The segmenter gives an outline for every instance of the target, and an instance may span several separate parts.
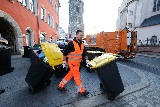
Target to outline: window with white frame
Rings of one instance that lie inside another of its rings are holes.
[[[128,27],[131,28],[132,28],[132,23],[128,23]]]
[[[18,0],[23,6],[27,6],[26,5],[27,0]]]
[[[160,9],[160,0],[158,0],[157,5],[157,11],[159,11]]]
[[[153,12],[159,11],[160,9],[160,0],[154,0]]]
[[[35,9],[34,5],[34,3],[35,5],[34,0],[29,0],[30,10],[34,13],[35,13]]]
[[[133,11],[130,11],[130,16],[132,16],[133,15]]]
[[[55,5],[55,11],[58,15],[58,8],[56,4]]]
[[[53,19],[53,18],[48,12],[48,22],[49,26],[53,27],[54,28],[53,22],[54,24]]]
[[[41,19],[44,21],[46,21],[46,11],[44,7],[42,5],[41,8]]]
[[[53,7],[53,0],[49,0],[50,3]]]
[[[35,0],[18,0],[19,4],[20,3],[32,12],[37,15],[37,11],[36,13],[37,9],[37,4],[36,6],[37,1]]]
[[[57,14],[57,9],[56,11],[57,7],[55,3],[55,10]]]
[[[58,23],[56,23],[56,29],[58,32]]]

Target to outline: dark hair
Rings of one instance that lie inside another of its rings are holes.
[[[80,32],[84,32],[81,30],[77,30],[76,33],[77,36],[79,33]]]

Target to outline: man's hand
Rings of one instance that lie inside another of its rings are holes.
[[[88,60],[88,56],[85,56],[85,59]]]
[[[89,60],[86,60],[86,67],[91,67],[90,62],[89,64]]]
[[[65,62],[64,60],[62,65],[64,69],[66,66],[66,61]]]

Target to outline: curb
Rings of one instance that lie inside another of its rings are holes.
[[[137,53],[139,54],[135,54],[139,56],[151,57],[156,58],[160,58],[160,55],[155,55],[143,54]]]
[[[108,100],[107,94],[99,94],[101,95],[94,96],[90,98],[83,100],[78,101],[68,104],[61,106],[59,107],[91,107],[101,105],[105,103],[111,102],[112,101]],[[136,73],[141,77],[141,82],[137,83],[133,85],[131,85],[124,87],[126,89],[118,96],[116,97],[119,98],[126,95],[142,89],[147,87],[148,85],[149,87],[149,82],[147,78],[146,78],[144,73],[143,73],[139,70],[135,68],[132,68],[122,64],[118,63],[116,63],[122,66],[126,67],[130,69]]]

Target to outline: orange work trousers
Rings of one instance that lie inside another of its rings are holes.
[[[84,92],[85,90],[82,85],[82,83],[80,77],[79,67],[79,63],[76,65],[71,64],[73,63],[68,63],[69,67],[70,67],[70,71],[69,72],[62,80],[58,86],[60,87],[64,87],[65,83],[66,84],[73,76],[76,83],[78,85],[77,89],[78,87],[78,92]]]

